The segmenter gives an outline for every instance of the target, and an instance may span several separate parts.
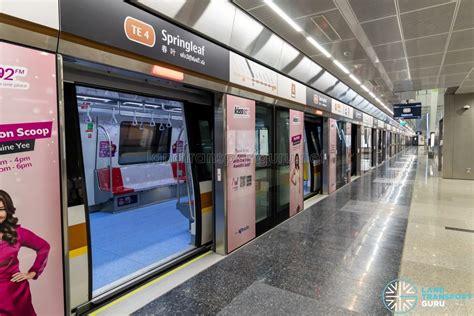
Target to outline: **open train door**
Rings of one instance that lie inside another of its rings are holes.
[[[189,154],[189,159],[187,165],[191,166],[194,191],[194,199],[196,214],[196,222],[201,224],[196,227],[196,245],[200,246],[212,241],[213,235],[213,212],[212,185],[213,163],[213,111],[212,106],[185,102],[184,107],[184,112],[187,134],[187,142],[184,146]],[[179,151],[180,145],[177,145]]]

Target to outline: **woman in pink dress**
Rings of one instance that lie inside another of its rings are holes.
[[[0,315],[17,316],[25,316],[36,315],[32,302],[29,284],[29,280],[37,279],[43,271],[46,265],[50,247],[48,243],[44,240],[30,231],[17,224],[18,220],[14,215],[16,210],[11,198],[7,192],[0,190]],[[21,247],[26,247],[36,251],[36,259],[28,272],[20,272],[19,267],[18,253]]]

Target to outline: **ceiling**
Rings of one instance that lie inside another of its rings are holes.
[[[459,87],[455,93],[469,93],[474,91],[474,0],[272,0],[304,31],[298,32],[283,19],[262,0],[234,0],[232,1],[280,36],[341,79],[354,90],[369,99],[368,92],[364,90],[328,58],[307,41],[306,36],[311,36],[379,98],[387,103],[392,104],[405,100],[403,92],[441,88]]]

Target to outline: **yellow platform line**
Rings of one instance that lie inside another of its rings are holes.
[[[84,246],[73,250],[71,250],[69,252],[69,258],[73,258],[79,256],[80,256],[87,253],[88,246]]]
[[[210,206],[202,209],[202,214],[210,212],[212,212],[213,208],[213,206]]]
[[[198,260],[210,254],[213,251],[209,251],[205,253],[176,268],[153,280],[124,295],[113,301],[89,314],[87,314],[91,316],[95,316],[99,313],[124,300],[132,296],[154,284],[167,277],[184,268]]]

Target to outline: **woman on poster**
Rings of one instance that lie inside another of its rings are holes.
[[[28,281],[37,279],[41,274],[46,266],[50,247],[47,242],[32,232],[18,225],[18,219],[14,216],[16,209],[10,196],[7,192],[0,190],[0,315],[17,316],[34,316],[36,313],[33,306],[29,283]],[[18,254],[21,247],[30,248],[36,252],[36,259],[28,272],[20,272]]]
[[[295,188],[291,188],[291,197],[294,202],[295,202],[296,206],[296,213],[300,212],[302,208],[301,209],[300,201],[300,197],[302,193],[301,173],[300,169],[299,154],[295,154],[294,162],[295,164],[290,178],[291,182],[294,187]]]

